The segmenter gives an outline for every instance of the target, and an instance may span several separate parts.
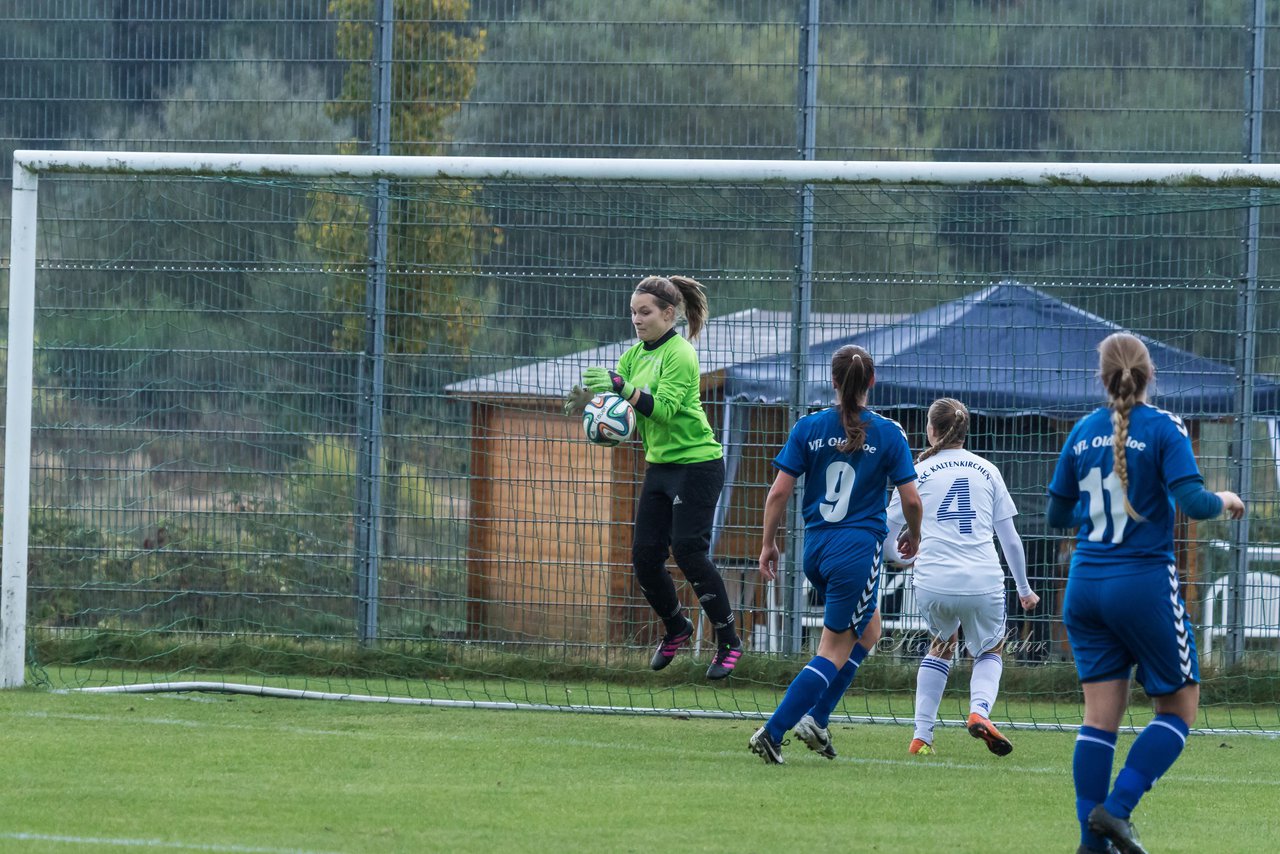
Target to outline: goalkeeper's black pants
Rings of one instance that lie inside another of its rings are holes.
[[[685,464],[669,463],[648,464],[637,506],[632,553],[634,571],[646,599],[665,624],[669,634],[680,630],[685,624],[674,582],[665,565],[670,553],[694,590],[704,611],[716,630],[719,643],[738,643],[733,614],[723,579],[710,557],[711,536],[716,507],[724,481],[724,464],[722,458],[712,461]]]

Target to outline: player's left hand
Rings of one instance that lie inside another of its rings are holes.
[[[1024,611],[1031,611],[1039,604],[1040,598],[1036,593],[1032,592],[1025,595],[1020,595],[1019,599],[1021,606]]]
[[[1242,519],[1245,513],[1245,506],[1242,501],[1236,493],[1229,491],[1216,492],[1216,495],[1223,500],[1224,508],[1224,512],[1230,519]]]

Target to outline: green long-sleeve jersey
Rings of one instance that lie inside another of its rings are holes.
[[[617,372],[638,388],[652,396],[654,402],[652,414],[645,418],[638,410],[638,430],[649,463],[699,463],[722,458],[722,449],[710,426],[700,400],[700,371],[696,349],[679,334],[672,334],[653,346],[641,341],[625,352],[618,361]]]

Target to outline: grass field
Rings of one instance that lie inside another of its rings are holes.
[[[1077,843],[1070,765],[1073,737],[1070,733],[1014,732],[1015,753],[999,760],[958,727],[939,731],[939,757],[908,758],[909,728],[884,725],[835,725],[832,733],[841,756],[831,763],[794,742],[786,749],[787,765],[767,767],[745,749],[757,721],[446,709],[361,703],[299,701],[205,694],[97,695],[23,690],[0,692],[0,746],[5,768],[4,796],[0,800],[0,852],[151,850],[230,852],[787,852],[836,850],[930,852],[1074,851]],[[1280,740],[1254,736],[1193,736],[1180,761],[1139,808],[1136,821],[1151,852],[1275,852],[1280,835]]]

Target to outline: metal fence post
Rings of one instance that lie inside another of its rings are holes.
[[[799,208],[800,226],[796,235],[797,257],[793,295],[792,374],[793,380],[790,413],[792,423],[806,413],[805,387],[813,281],[814,189],[810,182],[801,187]],[[819,5],[818,0],[807,0],[804,22],[801,26],[798,125],[798,153],[801,160],[815,160]],[[786,653],[799,653],[803,640],[803,612],[805,608],[802,565],[803,523],[799,495],[793,497],[789,510],[789,553],[787,578]]]
[[[1257,188],[1249,191],[1249,203],[1246,214],[1245,258],[1246,262],[1237,314],[1237,358],[1240,366],[1236,439],[1238,462],[1235,487],[1239,495],[1246,501],[1252,498],[1253,437],[1258,289],[1258,256],[1260,233],[1260,195]],[[1226,664],[1237,665],[1244,657],[1245,584],[1250,568],[1250,522],[1247,514],[1232,526],[1232,568],[1228,583],[1225,620],[1227,627]],[[1261,163],[1265,20],[1265,0],[1254,0],[1249,72],[1247,76],[1245,126],[1246,162]]]
[[[365,352],[361,361],[360,382],[361,413],[358,455],[356,540],[358,633],[362,643],[372,642],[378,635],[378,584],[381,542],[381,508],[383,473],[383,414],[385,398],[387,268],[389,212],[389,182],[379,178],[369,211],[369,255],[366,293]],[[371,105],[373,155],[390,155],[393,35],[394,29],[393,0],[378,0],[375,46],[373,99]]]

